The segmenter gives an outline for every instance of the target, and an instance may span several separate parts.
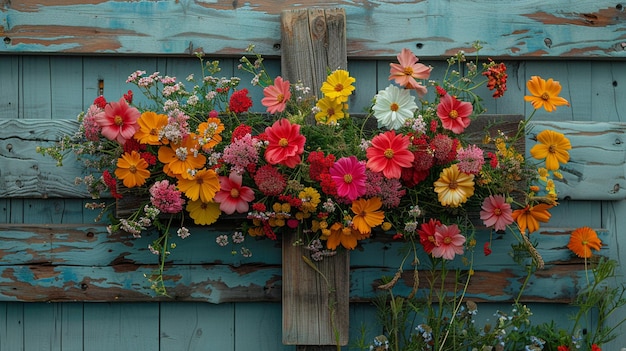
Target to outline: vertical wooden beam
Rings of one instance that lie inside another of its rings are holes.
[[[341,249],[336,256],[326,258],[321,262],[314,262],[319,273],[303,260],[303,256],[308,256],[308,251],[294,244],[295,234],[283,237],[283,285],[282,289],[283,313],[283,344],[297,345],[297,351],[315,351],[333,350],[337,344],[346,345],[348,341],[349,325],[349,253]],[[345,13],[343,9],[331,9],[314,8],[301,10],[282,11],[282,59],[281,63],[282,77],[293,82],[300,81],[319,98],[321,85],[326,79],[328,72],[337,69],[347,69]]]

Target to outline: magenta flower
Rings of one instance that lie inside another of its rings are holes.
[[[162,180],[154,183],[149,190],[151,204],[164,213],[178,213],[182,211],[185,202],[181,192],[177,190],[175,184],[170,184],[168,180]]]
[[[222,176],[219,177],[220,183],[220,191],[215,194],[214,201],[220,204],[220,210],[227,214],[233,214],[234,212],[243,213],[247,212],[249,208],[249,202],[254,201],[254,191],[250,188],[246,186],[242,186],[242,175],[232,171],[228,177]]]
[[[463,246],[466,240],[466,238],[461,234],[457,224],[452,224],[448,226],[443,224],[436,227],[435,236],[435,241],[436,245],[431,252],[434,257],[450,260],[454,259],[455,254],[462,255],[463,253]]]
[[[274,81],[274,85],[269,86],[264,88],[263,92],[265,97],[261,100],[262,105],[266,107],[268,113],[272,114],[285,111],[287,101],[290,99],[291,95],[290,88],[290,84],[288,80],[283,81],[282,76],[277,76]]]
[[[371,146],[367,148],[366,153],[368,160],[366,166],[374,172],[382,172],[386,178],[400,178],[402,170],[402,168],[407,168],[411,166],[415,156],[408,149],[410,142],[410,138],[401,134],[396,134],[394,130],[391,130],[376,136],[372,139]]]
[[[446,93],[441,99],[437,108],[437,114],[441,121],[444,128],[451,131],[456,134],[462,133],[470,124],[470,120],[469,116],[473,113],[473,107],[471,103],[461,101]]]
[[[337,194],[352,201],[365,194],[366,190],[366,176],[365,172],[366,168],[364,164],[357,159],[355,155],[348,157],[344,157],[338,160],[330,167],[329,172],[333,181],[337,187]]]
[[[127,140],[132,138],[135,133],[139,128],[139,124],[137,122],[141,114],[136,108],[130,107],[123,97],[117,102],[111,102],[105,106],[104,111],[99,113],[95,117],[96,121],[102,129],[101,132],[103,136],[110,140],[115,140],[121,144],[124,144]]]
[[[480,218],[487,227],[492,227],[496,230],[505,230],[507,226],[513,223],[512,210],[510,204],[506,202],[505,196],[500,195],[492,195],[484,199],[480,213]]]

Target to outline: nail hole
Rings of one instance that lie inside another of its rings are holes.
[[[4,37],[4,39],[3,39],[5,44],[7,44],[7,45],[11,43],[11,38],[9,37]]]
[[[618,82],[617,81],[613,81],[612,83],[613,87],[617,87],[618,86]]]
[[[623,5],[621,4],[617,4],[616,7],[617,10],[622,10],[623,9]]]
[[[83,290],[87,290],[88,286],[87,284],[83,283],[81,285],[81,289]]]
[[[552,40],[549,38],[545,38],[544,41],[545,45],[549,48],[551,48],[552,44]]]
[[[417,49],[422,49],[424,45],[423,43],[417,43],[416,46]]]
[[[86,235],[86,236],[92,238],[90,237],[94,237],[94,233],[90,231],[91,232],[87,232]]]
[[[281,48],[281,44],[279,43],[277,43],[273,45],[273,49],[276,50],[280,50]]]

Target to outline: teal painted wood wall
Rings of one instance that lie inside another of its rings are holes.
[[[57,197],[69,192],[71,179],[51,162],[38,157],[32,152],[33,140],[15,134],[41,135],[42,141],[55,139],[40,120],[59,122],[72,119],[98,96],[98,80],[104,80],[104,96],[119,96],[129,88],[124,82],[129,73],[137,68],[172,75],[186,75],[198,65],[188,52],[200,48],[222,59],[230,75],[237,75],[237,59],[249,43],[254,41],[260,52],[274,57],[270,64],[275,75],[279,72],[280,10],[296,7],[328,6],[346,8],[350,72],[357,78],[356,94],[349,103],[354,112],[359,112],[379,89],[387,86],[388,63],[403,46],[411,47],[424,62],[442,69],[445,57],[459,49],[469,50],[472,40],[485,40],[484,57],[503,57],[509,68],[509,90],[504,98],[487,104],[490,113],[528,115],[531,107],[523,101],[525,83],[532,74],[556,78],[565,88],[562,95],[572,103],[571,108],[559,108],[555,114],[538,114],[535,118],[546,123],[572,122],[607,122],[615,129],[615,140],[622,140],[626,106],[626,11],[617,1],[469,1],[375,1],[353,2],[323,1],[279,2],[183,1],[61,1],[12,0],[0,2],[0,121],[0,197],[0,295],[0,351],[27,350],[296,350],[281,344],[281,307],[276,295],[260,300],[216,303],[167,301],[143,302],[71,302],[88,298],[78,283],[74,296],[61,289],[68,302],[23,302],[25,298],[11,294],[9,270],[20,266],[31,272],[32,261],[15,241],[16,237],[33,246],[18,233],[29,233],[20,225],[45,227],[50,224],[92,226],[94,213],[84,209],[84,195]],[[626,227],[624,189],[607,186],[617,184],[626,189],[626,179],[617,172],[596,175],[587,191],[572,191],[582,197],[565,200],[555,210],[545,237],[559,239],[556,233],[584,225],[602,229],[607,243],[606,256],[624,258],[624,241],[620,235]],[[352,256],[354,286],[364,285],[371,270],[395,266],[394,253],[386,243],[374,242]],[[362,325],[366,327],[368,340],[381,331],[375,329],[375,310],[363,297],[366,287],[352,295],[350,340],[358,339]],[[541,318],[549,318],[569,311],[563,303],[542,302],[533,310]],[[279,272],[279,252],[260,252],[254,259]],[[50,286],[63,285],[58,276],[21,276],[22,281]],[[490,310],[508,306],[507,301],[481,305],[480,315],[490,316]],[[624,153],[615,145],[614,168],[624,169]],[[605,349],[616,350],[626,345],[626,337],[622,336]],[[109,262],[110,253],[93,251],[95,258]],[[140,257],[147,242],[132,242]],[[70,256],[51,252],[45,259],[66,259]],[[204,248],[214,239],[192,238]],[[71,256],[79,265],[94,257]],[[83,275],[95,277],[98,265]],[[249,297],[262,294],[247,286]],[[38,129],[23,128],[31,120]],[[225,255],[214,246],[211,255]],[[626,272],[620,266],[620,282]],[[82,281],[66,276],[68,282]]]

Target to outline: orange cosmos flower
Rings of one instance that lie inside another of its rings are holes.
[[[551,170],[557,170],[560,163],[566,164],[569,160],[569,155],[568,151],[572,148],[570,141],[561,133],[550,130],[543,130],[536,136],[539,143],[533,146],[530,151],[531,155],[536,159],[545,159],[546,169]]]
[[[384,212],[379,210],[382,206],[382,200],[377,197],[369,199],[360,198],[352,202],[352,211],[355,215],[352,220],[352,227],[362,234],[368,236],[371,232],[371,228],[382,224],[384,220]]]
[[[156,112],[147,111],[141,114],[141,116],[138,120],[139,130],[134,134],[134,138],[142,144],[157,145],[161,145],[162,143],[160,135],[161,130],[168,124],[168,119],[167,115],[154,113]]]
[[[199,143],[202,147],[203,151],[207,152],[215,146],[222,141],[221,132],[225,129],[224,125],[219,118],[211,117],[205,122],[199,124],[197,129],[198,133],[198,137]]]
[[[148,164],[140,155],[139,153],[133,150],[131,153],[125,153],[117,160],[117,168],[115,172],[116,177],[123,180],[123,185],[129,188],[143,185],[148,177],[150,176],[150,172],[147,170]]]
[[[440,174],[440,178],[434,182],[434,190],[438,195],[439,202],[444,206],[458,207],[474,194],[474,175],[461,172],[456,164],[453,165],[443,170]]]
[[[198,152],[198,145],[194,134],[191,134],[179,144],[175,144],[168,146],[161,146],[158,151],[158,158],[160,162],[164,163],[163,171],[168,175],[172,177],[178,177],[186,179],[193,179],[193,171],[204,167],[206,161],[206,157]]]
[[[331,250],[335,250],[340,243],[344,248],[351,250],[357,247],[357,238],[354,231],[349,227],[344,227],[341,223],[335,222],[330,228],[330,234],[327,239],[327,248]]]
[[[198,171],[192,179],[181,178],[178,182],[178,187],[180,191],[184,192],[188,198],[195,201],[199,199],[203,202],[212,202],[216,194],[220,189],[219,177],[215,171],[211,169],[204,169],[199,171]]]
[[[540,226],[538,222],[542,222],[547,223],[552,215],[547,211],[554,206],[546,204],[541,203],[534,206],[527,205],[525,208],[516,210],[512,213],[512,217],[517,223],[521,233],[524,234],[528,227],[529,234],[534,232],[538,230]]]
[[[598,237],[596,232],[589,227],[582,227],[573,231],[570,237],[567,247],[579,257],[584,258],[588,258],[592,256],[592,249],[598,251],[602,248],[602,242]]]
[[[565,105],[569,106],[569,102],[565,99],[558,96],[562,89],[560,83],[550,78],[547,81],[538,76],[532,76],[530,80],[527,83],[527,87],[531,95],[524,97],[524,100],[529,102],[533,105],[534,109],[538,109],[542,107],[548,112],[555,111],[557,106]]]

